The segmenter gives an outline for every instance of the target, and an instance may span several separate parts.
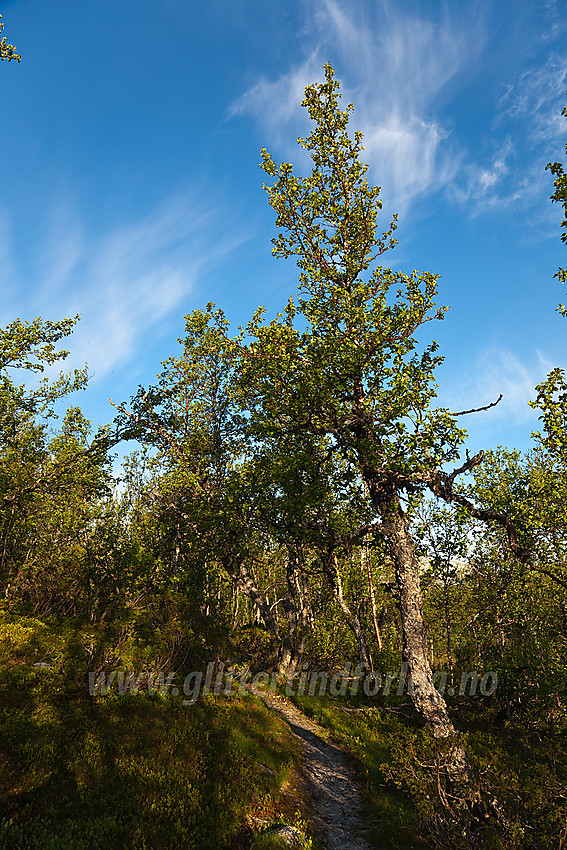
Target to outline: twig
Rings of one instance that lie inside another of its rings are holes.
[[[468,414],[487,410],[495,406],[500,402],[503,397],[503,393],[500,393],[499,397],[496,401],[489,404],[485,406],[457,412],[450,412],[449,415],[452,416],[459,416]]]

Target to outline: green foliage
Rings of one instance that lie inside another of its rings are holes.
[[[488,730],[483,717],[478,715],[467,722],[468,750],[488,799],[497,799],[508,821],[507,827],[495,821],[487,826],[484,840],[486,848],[520,850],[536,847],[540,850],[555,850],[567,836],[566,828],[567,808],[567,769],[565,731],[551,724],[534,731],[510,724],[505,729]]]
[[[14,45],[8,44],[4,36],[0,41],[0,60],[2,61],[6,60],[9,62],[14,60],[20,62],[22,57],[17,53]],[[0,14],[0,33],[4,29],[4,25],[1,20],[2,16]]]
[[[255,838],[253,846],[254,850],[285,850],[286,847],[292,846],[306,850],[318,850],[313,841],[308,835],[308,830],[307,825],[299,813],[296,816],[293,820],[293,824],[289,825],[284,821],[274,823]],[[278,827],[284,827],[291,826],[291,830],[287,834],[285,838],[278,835]]]
[[[435,392],[431,376],[441,360],[436,354],[437,344],[433,343],[419,356],[413,334],[421,324],[443,317],[446,308],[434,306],[438,277],[429,273],[405,275],[380,266],[368,271],[377,258],[396,243],[392,238],[395,222],[381,237],[376,234],[376,218],[381,205],[378,188],[368,186],[365,166],[359,161],[362,135],[348,136],[347,125],[352,106],[343,112],[338,105],[338,87],[331,65],[325,66],[325,82],[307,87],[304,103],[316,125],[309,138],[298,142],[310,152],[314,168],[309,178],[296,178],[289,162],[278,167],[266,150],[262,152],[262,168],[276,183],[266,187],[279,227],[285,228],[274,241],[275,256],[297,256],[301,275],[299,311],[308,328],[302,334],[292,326],[298,310],[290,299],[284,314],[264,328],[259,310],[247,328],[254,338],[245,378],[261,423],[298,432],[333,435],[349,458],[362,452],[366,463],[410,476],[427,459],[427,466],[453,459],[463,434],[445,411],[428,411]],[[360,427],[366,424],[371,439],[361,440]]]
[[[555,177],[554,185],[556,190],[550,197],[553,203],[558,202],[562,204],[565,216],[564,220],[559,224],[564,230],[561,238],[564,243],[567,243],[567,176],[564,165],[560,162],[549,163],[546,166]],[[555,276],[563,283],[567,282],[567,268],[560,268]],[[564,316],[567,315],[567,308],[563,305],[559,305],[558,309]],[[567,106],[562,109],[562,116],[567,117]],[[565,150],[567,155],[567,144]]]
[[[525,456],[516,451],[501,449],[487,454],[484,464],[475,473],[472,491],[481,504],[505,514],[513,521],[521,545],[529,555],[529,569],[538,571],[550,578],[565,590],[567,586],[567,574],[565,560],[567,537],[567,508],[564,497],[567,480],[563,441],[557,420],[561,418],[561,401],[557,404],[548,398],[539,402],[544,408],[542,419],[546,420],[547,435],[535,435],[541,445]],[[547,382],[548,387],[554,379],[552,373]],[[495,536],[502,541],[502,533]]]
[[[307,87],[304,103],[315,126],[299,143],[311,155],[313,171],[305,178],[261,151],[269,199],[276,214],[275,256],[296,258],[301,273],[298,295],[269,323],[259,307],[246,328],[231,337],[227,317],[212,304],[187,316],[180,352],[164,361],[156,386],[139,390],[128,409],[120,405],[113,435],[107,428],[93,435],[79,408],[71,407],[55,428],[57,403],[87,382],[84,369],[49,380],[41,374],[68,355],[58,347],[78,319],[14,321],[0,332],[0,579],[5,600],[0,607],[0,770],[0,847],[222,847],[245,839],[244,815],[255,808],[276,822],[289,821],[277,791],[299,756],[282,724],[254,700],[202,698],[188,710],[171,696],[86,698],[85,671],[174,670],[230,657],[239,668],[272,669],[291,646],[291,667],[336,670],[363,657],[364,641],[376,671],[399,670],[424,585],[428,633],[418,630],[414,648],[456,678],[473,669],[499,674],[494,696],[448,699],[487,800],[497,799],[506,819],[494,818],[483,834],[486,848],[550,848],[565,839],[567,680],[567,381],[558,368],[536,389],[542,427],[530,454],[503,449],[487,453],[468,484],[452,488],[456,474],[442,472],[460,453],[465,434],[449,411],[435,407],[437,343],[420,344],[422,324],[443,318],[446,308],[437,306],[437,276],[427,272],[404,274],[376,263],[395,243],[396,220],[378,234],[379,189],[368,185],[361,133],[347,133],[352,104],[342,111],[334,70],[327,64],[324,82]],[[405,697],[359,698],[347,702],[298,698],[358,760],[377,842],[388,847],[470,847],[471,813],[458,808],[448,781],[453,737],[443,742],[426,732]],[[125,459],[119,486],[112,490],[109,448],[121,436],[138,440],[141,448]],[[412,562],[416,592],[403,611],[403,573],[415,543],[419,544]],[[506,517],[514,529],[472,521],[459,496],[490,517]],[[564,166],[554,162],[555,201],[567,206]],[[276,838],[259,835],[256,846],[273,846]],[[444,504],[422,500],[428,487]],[[512,532],[516,536],[515,560],[509,553]]]
[[[86,386],[87,368],[37,380],[31,389],[22,382],[22,373],[40,374],[67,356],[69,352],[59,348],[60,341],[70,335],[77,321],[76,317],[56,322],[38,319],[27,322],[16,319],[0,332],[0,579],[10,601],[26,604],[37,613],[79,614],[93,618],[108,604],[108,569],[101,567],[95,543],[98,529],[109,522],[108,502],[111,476],[108,448],[117,438],[104,427],[93,436],[90,426],[78,407],[68,408],[59,429],[50,424],[57,418],[56,404],[66,396]],[[116,592],[116,583],[112,583],[112,592]]]
[[[567,385],[565,373],[562,369],[556,368],[550,372],[545,381],[536,387],[537,397],[535,401],[530,402],[530,407],[541,410],[539,419],[543,422],[544,433],[536,432],[532,435],[542,446],[551,460],[559,467],[565,469],[567,462]]]
[[[396,243],[391,237],[394,226],[376,243],[375,238],[376,219],[381,206],[379,187],[369,187],[366,177],[367,167],[360,162],[359,155],[363,149],[361,132],[356,132],[352,141],[346,130],[353,104],[340,111],[338,87],[332,67],[328,63],[325,67],[325,84],[307,86],[303,103],[316,126],[307,140],[299,138],[298,143],[310,152],[314,166],[311,177],[302,179],[296,178],[289,163],[284,163],[278,168],[266,150],[262,148],[262,167],[267,174],[279,179],[274,187],[266,187],[271,204],[277,214],[277,226],[285,229],[274,241],[274,255],[285,257],[296,255],[302,272],[301,282],[307,289],[312,283],[328,281],[338,282],[342,278],[345,283],[353,281],[385,250]]]
[[[417,739],[420,733],[416,727],[414,718],[383,711],[378,708],[361,705],[359,699],[351,699],[348,703],[308,696],[296,696],[295,701],[308,715],[316,718],[321,724],[332,732],[333,739],[354,756],[353,764],[364,784],[367,805],[366,816],[377,845],[387,847],[391,850],[404,850],[408,847],[426,847],[420,836],[420,824],[414,801],[405,789],[400,790],[401,783],[392,781],[389,777],[388,770],[392,751],[397,748],[399,740],[402,749]]]
[[[56,643],[54,646],[52,633],[42,621],[34,618],[4,618],[0,625],[0,663],[4,669],[15,664],[44,662],[47,656],[53,659],[53,653],[57,652]]]
[[[30,322],[17,319],[13,321],[0,331],[0,396],[3,406],[9,404],[8,413],[32,413],[47,416],[53,416],[52,405],[56,400],[86,385],[87,377],[86,369],[67,374],[61,373],[57,379],[51,382],[47,377],[40,381],[36,389],[26,392],[22,385],[14,385],[10,377],[12,370],[21,370],[37,373],[43,373],[46,367],[66,358],[70,352],[63,349],[57,350],[57,342],[70,335],[79,318],[77,314],[74,318],[53,322],[37,318]],[[5,429],[10,427],[10,421],[4,412],[2,426]]]
[[[513,723],[490,727],[487,705],[464,702],[455,706],[456,722],[466,746],[477,783],[489,801],[497,801],[503,818],[490,818],[481,833],[471,837],[463,836],[463,827],[471,824],[471,812],[456,809],[442,769],[452,742],[437,739],[401,707],[365,707],[353,701],[345,709],[345,703],[317,697],[297,696],[295,702],[332,732],[333,738],[355,757],[353,763],[364,783],[367,802],[367,818],[378,846],[399,850],[409,847],[469,848],[481,846],[491,850],[556,850],[559,838],[565,836],[567,784],[566,730],[549,723],[531,731]]]

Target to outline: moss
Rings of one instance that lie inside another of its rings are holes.
[[[85,667],[68,674],[72,658],[64,652],[71,644],[68,634],[59,634],[60,642],[52,651],[61,653],[59,666],[35,670],[21,660],[29,661],[37,645],[44,651],[43,636],[55,631],[43,623],[21,621],[4,630],[4,648],[9,638],[12,663],[0,671],[0,848],[39,850],[45,848],[171,848],[176,847],[217,849],[231,846],[249,811],[266,799],[273,800],[300,753],[286,725],[252,696],[204,697],[191,706],[182,705],[182,696],[140,694],[88,696]]]

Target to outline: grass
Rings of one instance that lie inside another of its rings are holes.
[[[370,705],[362,702],[298,695],[293,700],[308,715],[318,720],[353,757],[353,764],[364,784],[371,835],[377,846],[389,850],[426,847],[465,847],[456,830],[438,820],[439,807],[434,771],[419,764],[433,764],[441,749],[416,718],[387,710],[384,705]],[[562,724],[533,724],[493,723],[490,710],[480,702],[474,706],[456,703],[451,710],[455,724],[461,733],[472,765],[486,800],[497,800],[509,823],[504,829],[492,819],[482,835],[485,850],[554,850],[567,844],[567,732]]]
[[[358,700],[341,700],[304,695],[295,695],[294,700],[306,715],[315,719],[331,732],[334,739],[353,756],[353,766],[363,783],[366,797],[366,814],[370,830],[369,837],[377,846],[391,850],[405,850],[409,847],[415,848],[428,847],[419,834],[419,822],[413,802],[409,796],[394,785],[387,776],[383,766],[390,762],[391,744],[402,735],[407,734],[408,719],[363,704]],[[410,722],[410,726],[417,732],[418,727]]]
[[[0,850],[111,850],[117,848],[164,850],[181,846],[190,850],[249,850],[254,833],[257,850],[281,845],[281,840],[263,828],[278,823],[300,824],[307,811],[300,794],[285,795],[284,785],[294,778],[301,753],[286,724],[252,695],[234,693],[230,697],[203,695],[190,707],[170,693],[88,696],[86,660],[89,644],[100,638],[92,629],[22,617],[5,617],[0,626]],[[401,713],[395,697],[388,705],[357,698],[336,699],[302,695],[294,699],[303,712],[317,719],[350,754],[364,786],[371,840],[384,850],[464,846],[439,822],[434,772],[422,768],[437,757],[435,746],[414,715]],[[563,720],[547,724],[533,717],[502,721],[502,711],[480,701],[466,705],[455,703],[451,710],[487,799],[497,798],[510,824],[505,831],[488,827],[483,838],[486,850],[552,849],[567,841],[567,735]],[[125,643],[126,665],[136,665],[136,647]],[[302,823],[306,847],[313,846]],[[145,670],[150,647],[144,643]]]
[[[47,624],[22,618],[0,628],[0,847],[12,850],[108,850],[112,848],[192,848],[202,850],[250,846],[250,831],[245,822],[250,812],[276,812],[281,787],[299,760],[299,748],[285,724],[251,695],[205,696],[189,707],[170,694],[89,696],[78,656],[65,649],[81,640]],[[35,670],[30,665],[40,659],[53,666]]]

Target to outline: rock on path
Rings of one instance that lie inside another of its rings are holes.
[[[336,746],[324,740],[325,732],[318,724],[310,720],[290,702],[281,696],[262,693],[261,697],[268,708],[277,712],[287,721],[295,735],[301,740],[303,755],[301,770],[305,784],[312,800],[311,819],[319,838],[328,850],[372,850],[364,837],[363,808],[360,791],[345,753]]]

